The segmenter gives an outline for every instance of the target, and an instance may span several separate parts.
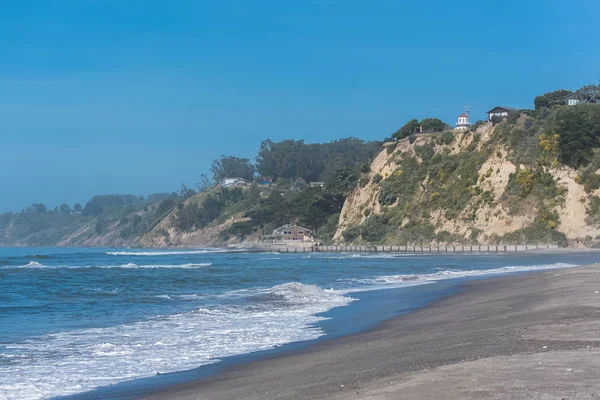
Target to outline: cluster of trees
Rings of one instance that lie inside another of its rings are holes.
[[[366,142],[356,138],[348,138],[326,143],[319,143],[310,144],[303,141],[288,140],[277,142],[266,140],[262,142],[256,161],[256,169],[261,176],[268,177],[274,180],[281,179],[292,179],[303,178],[306,182],[315,181],[328,181],[333,174],[340,169],[346,167],[358,169],[360,165],[372,158],[375,152],[380,149],[381,142]]]
[[[213,181],[216,183],[222,182],[224,178],[239,177],[248,181],[252,181],[255,174],[255,166],[251,163],[249,159],[223,155],[218,159],[212,161],[211,171],[213,175]]]
[[[544,123],[543,130],[551,135],[558,134],[557,148],[557,162],[575,168],[579,168],[588,165],[594,154],[595,149],[600,148],[600,96],[600,85],[586,85],[574,92],[562,89],[546,93],[535,98],[534,103],[536,111],[532,116],[536,117]],[[565,97],[572,94],[582,102],[574,107],[565,105]]]
[[[230,213],[244,211],[245,220],[234,224],[225,234],[231,236],[238,236],[242,238],[261,228],[266,233],[277,227],[294,220],[314,230],[326,230],[323,236],[331,236],[335,231],[340,212],[347,196],[356,185],[359,174],[355,168],[342,167],[331,174],[324,187],[307,187],[299,191],[292,191],[285,185],[262,188],[254,186],[249,189],[235,188],[221,188],[207,193],[191,201],[177,205],[161,203],[156,214],[163,213],[163,208],[177,208],[173,225],[184,232],[203,228],[218,219],[225,220]]]
[[[279,179],[301,179],[307,182],[314,181],[325,181],[338,170],[345,167],[357,168],[363,163],[371,158],[380,147],[380,142],[367,142],[354,138],[347,138],[326,143],[306,143],[302,140],[286,140],[279,142],[268,140],[262,142],[254,165],[248,158],[242,158],[224,155],[217,159],[213,160],[211,168],[212,176],[212,182],[206,182],[198,186],[205,187],[221,182],[226,178],[239,177],[251,182],[259,177],[267,177],[275,181]]]
[[[34,203],[28,208],[22,211],[25,213],[36,213],[38,214],[48,212],[52,212],[45,204],[41,203]],[[69,214],[73,212],[78,213],[82,213],[82,208],[81,204],[77,203],[72,209],[68,204],[63,204],[59,207],[54,208],[53,212],[59,212]]]
[[[551,125],[559,135],[558,148],[558,161],[574,168],[578,168],[587,165],[591,160],[595,150],[600,147],[600,105],[594,104],[581,104],[574,107],[563,107],[557,110],[550,122]]]
[[[564,98],[574,92],[568,90],[560,89],[535,97],[534,104],[535,110],[539,110],[545,107],[548,108],[555,106],[564,104]]]
[[[449,126],[441,120],[437,118],[426,118],[420,121],[416,119],[412,119],[399,129],[391,135],[393,139],[398,140],[408,137],[423,130],[423,132],[441,132],[449,128]]]
[[[246,220],[232,225],[227,234],[238,236],[242,238],[259,229],[268,234],[274,229],[293,220],[315,231],[319,237],[326,239],[331,238],[335,232],[340,213],[345,200],[357,183],[359,173],[350,167],[342,167],[332,174],[324,187],[308,187],[300,191],[291,191],[276,187],[270,188],[266,196],[257,197],[245,213]]]
[[[541,110],[545,108],[550,108],[563,105],[565,104],[565,97],[574,93],[574,97],[585,103],[600,103],[600,85],[586,85],[574,92],[570,90],[561,89],[546,93],[542,95],[535,97],[534,102],[534,106],[535,110]]]

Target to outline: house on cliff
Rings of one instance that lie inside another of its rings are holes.
[[[508,117],[510,114],[517,113],[521,110],[520,109],[508,107],[501,106],[497,106],[487,112],[488,117],[488,121],[493,121],[491,120],[495,117],[502,118]]]

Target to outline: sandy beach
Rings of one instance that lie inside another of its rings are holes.
[[[428,307],[385,322],[370,331],[321,343],[306,350],[234,367],[216,376],[165,389],[144,397],[150,399],[296,399],[319,398],[354,399],[421,399],[442,398],[449,399],[514,398],[575,399],[600,397],[600,264],[575,268],[514,275],[465,283],[461,293],[444,299]]]

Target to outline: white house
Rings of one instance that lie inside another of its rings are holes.
[[[570,106],[572,106],[580,104],[582,102],[580,98],[578,98],[578,94],[576,93],[571,93],[564,98],[565,103]]]
[[[468,117],[469,116],[464,113],[462,113],[458,118],[455,130],[460,130],[469,129],[467,128],[471,125],[470,124]]]
[[[249,184],[242,178],[236,177],[234,178],[227,178],[223,179],[222,184],[223,187],[235,187],[246,186]]]

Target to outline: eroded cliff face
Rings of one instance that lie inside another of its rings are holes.
[[[347,198],[340,216],[338,229],[333,240],[339,243],[375,241],[388,244],[499,244],[522,244],[567,242],[572,246],[588,246],[595,243],[600,233],[591,203],[600,191],[586,191],[576,171],[555,162],[555,149],[547,143],[540,144],[539,132],[523,139],[516,149],[501,136],[508,132],[527,135],[527,116],[522,116],[510,127],[485,123],[473,130],[435,135],[417,135],[412,144],[408,138],[395,143],[388,143],[373,161],[369,173],[362,176],[358,186]],[[519,162],[530,148],[536,158],[530,165]],[[384,231],[378,237],[377,228]]]

